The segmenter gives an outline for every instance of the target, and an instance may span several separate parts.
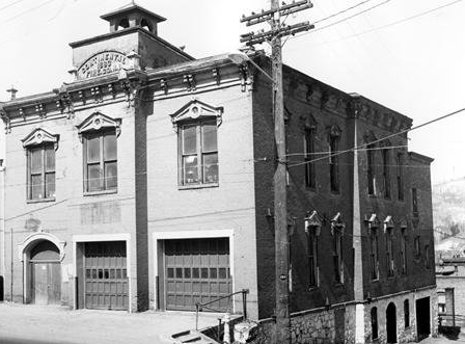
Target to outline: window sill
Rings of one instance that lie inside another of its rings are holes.
[[[90,196],[97,196],[102,195],[113,194],[117,193],[117,189],[112,189],[110,190],[95,191],[89,192],[84,192],[84,194],[83,194],[85,197]]]
[[[50,202],[54,202],[57,200],[54,197],[52,198],[35,199],[31,199],[27,200],[27,204],[45,203]]]
[[[201,184],[183,185],[178,185],[178,189],[181,190],[199,189],[206,188],[210,188],[219,187],[219,183],[210,183],[208,184]]]

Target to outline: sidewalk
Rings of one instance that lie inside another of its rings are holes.
[[[72,310],[62,307],[26,305],[9,303],[1,303],[0,308],[0,344],[24,344],[28,343],[35,344],[127,344],[135,343],[140,344],[169,344],[170,335],[182,331],[195,328],[195,313],[167,312],[147,312],[130,314],[126,312],[108,311]],[[201,313],[199,317],[199,328],[215,325],[218,323],[218,315]]]

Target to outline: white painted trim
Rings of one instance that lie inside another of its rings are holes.
[[[78,235],[73,235],[72,239],[73,251],[73,277],[76,278],[77,276],[76,266],[77,262],[77,253],[76,251],[77,247],[77,243],[86,242],[116,241],[126,241],[126,268],[128,280],[128,310],[131,314],[132,310],[132,293],[133,295],[132,286],[132,276],[130,268],[131,268],[131,235],[128,233],[119,233],[117,234],[100,234]],[[76,295],[75,286],[73,288],[73,294]],[[73,307],[77,304],[75,298]]]
[[[229,247],[230,271],[232,282],[232,288],[234,292],[235,283],[234,266],[234,230],[230,229],[223,230],[215,230],[193,231],[181,231],[159,232],[153,232],[152,235],[153,259],[153,284],[154,306],[156,307],[158,301],[157,297],[161,291],[157,290],[156,276],[159,276],[158,265],[158,240],[179,239],[190,239],[213,238],[220,238],[224,237],[229,238]],[[159,306],[166,309],[166,297],[165,300],[165,304]],[[233,301],[233,312],[235,312],[235,304]]]

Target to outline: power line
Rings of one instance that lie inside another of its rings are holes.
[[[366,9],[349,16],[332,23],[318,28],[316,28],[312,31],[306,32],[307,33],[318,31],[328,28],[346,21],[354,18],[379,7],[386,4],[393,0],[384,0],[384,1],[378,4],[372,6]]]
[[[314,28],[312,31],[319,31],[324,29],[346,21],[353,18],[372,10],[385,4],[391,1],[392,0],[384,0],[383,2],[356,13],[350,16],[337,21],[322,27],[318,28]],[[352,9],[362,5],[372,0],[367,0],[341,11],[336,13],[332,15],[330,15],[317,21],[316,23],[325,21],[333,17],[335,17]],[[284,46],[284,45],[289,39],[297,37],[303,36],[303,34],[299,35],[295,36],[288,36],[282,45]],[[303,33],[307,34],[311,32],[311,31],[310,31]]]
[[[319,23],[330,19],[352,10],[369,2],[374,1],[372,0],[365,0],[355,5],[349,7],[340,11],[325,17],[317,20],[313,22],[313,24],[317,24]]]
[[[429,14],[439,10],[453,5],[464,0],[456,0],[449,3],[436,7],[430,9],[405,18],[383,25],[364,31],[350,35],[345,36],[339,39],[328,42],[322,44],[334,43],[351,38],[360,36],[369,33],[386,28],[393,26],[415,19]],[[312,31],[296,35],[292,38],[298,38],[310,33],[324,29],[325,27],[317,28]]]
[[[1,11],[10,7],[17,4],[22,2],[26,0],[18,0],[14,2],[9,4],[2,7],[0,7],[0,11]]]
[[[54,0],[48,0],[41,4],[34,7],[28,9],[14,16],[2,21],[1,23],[4,24],[12,21],[30,12],[34,11],[43,7],[50,3],[56,1]]]
[[[452,112],[431,120],[417,126],[402,130],[396,133],[391,134],[379,139],[356,146],[350,149],[344,150],[337,153],[331,154],[329,152],[327,156],[314,159],[300,163],[297,163],[288,167],[293,167],[314,162],[332,157],[341,155],[347,153],[353,152],[369,145],[375,144],[393,137],[407,133],[434,123],[447,118],[465,111],[465,107],[460,109]]]

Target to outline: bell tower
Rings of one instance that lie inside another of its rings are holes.
[[[110,32],[115,32],[122,29],[137,27],[147,30],[154,35],[158,35],[157,24],[166,20],[166,18],[145,9],[132,2],[132,3],[119,9],[103,15],[100,17],[110,23]]]
[[[158,36],[158,24],[167,19],[138,5],[133,2],[114,11],[105,14],[100,17],[109,23],[109,32],[104,34],[79,41],[70,43],[73,50],[73,67],[70,72],[75,75],[76,80],[92,78],[114,73],[127,66],[128,58],[136,56],[138,60],[137,67],[143,71],[152,68],[152,69],[193,60],[193,58],[182,50]]]

